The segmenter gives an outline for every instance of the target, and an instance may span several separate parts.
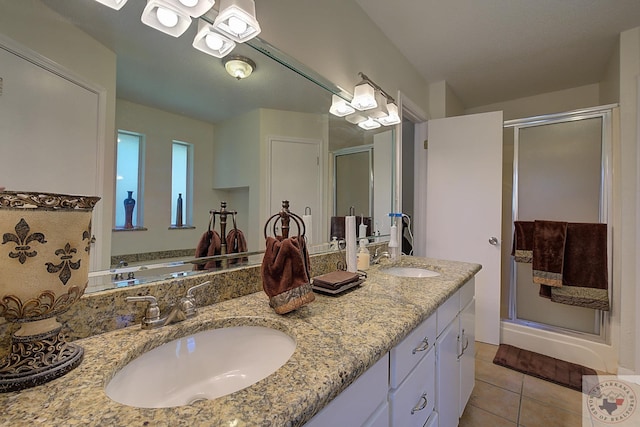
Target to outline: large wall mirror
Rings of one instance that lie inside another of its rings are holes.
[[[282,200],[290,200],[291,210],[301,215],[311,212],[313,227],[307,233],[318,251],[329,246],[331,217],[348,215],[347,206],[359,205],[355,215],[375,218],[378,225],[375,231],[382,235],[388,234],[388,214],[392,206],[394,135],[393,127],[367,131],[328,114],[332,92],[339,92],[338,88],[263,40],[258,39],[236,47],[232,54],[250,58],[257,66],[247,79],[236,80],[227,73],[221,60],[197,51],[191,45],[197,29],[196,22],[179,38],[170,37],[139,22],[145,1],[130,1],[118,12],[89,0],[31,0],[23,2],[8,2],[3,19],[29,26],[28,17],[37,11],[40,19],[50,19],[53,29],[65,25],[75,27],[69,34],[82,34],[95,40],[115,56],[115,134],[121,132],[141,136],[142,146],[139,162],[140,180],[131,190],[137,203],[133,230],[122,230],[112,220],[97,226],[111,237],[109,264],[97,262],[91,268],[104,276],[94,290],[127,283],[108,273],[120,260],[135,255],[140,259],[127,267],[175,262],[178,274],[185,269],[176,259],[189,260],[203,232],[207,229],[211,210],[219,210],[224,200],[229,210],[236,211],[237,228],[244,232],[248,253],[264,250],[263,226],[269,216],[278,211]],[[183,227],[174,227],[175,196],[172,192],[172,145],[183,142],[189,149]],[[368,195],[351,179],[334,178],[335,156],[351,151],[367,151],[369,168],[363,174]],[[64,185],[48,186],[55,176],[44,167],[26,179],[3,173],[2,184],[9,190],[27,190],[67,192]],[[106,188],[113,184],[113,218],[124,208],[123,195],[115,192],[116,170],[103,173]],[[11,158],[30,148],[16,144],[2,144],[2,158]],[[47,43],[61,43],[47,48],[65,50],[64,37],[56,37]],[[117,144],[107,140],[103,155],[114,155]],[[0,45],[13,37],[0,29]],[[11,107],[9,103],[0,104],[1,117]],[[9,93],[10,83],[4,79],[5,92]],[[335,194],[340,194],[340,209],[335,202]],[[23,40],[17,39],[14,46],[23,46]],[[82,61],[83,52],[78,51],[77,60]],[[0,139],[8,140],[0,128]],[[366,196],[366,204],[360,204],[361,196]],[[135,272],[141,282],[142,272]]]

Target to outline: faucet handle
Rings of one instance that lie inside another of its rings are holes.
[[[187,318],[194,317],[197,313],[194,291],[199,288],[212,283],[210,281],[206,281],[188,289],[185,297],[181,299],[180,304],[180,308]]]
[[[147,302],[148,305],[145,311],[145,315],[143,320],[143,324],[146,321],[155,321],[160,319],[160,310],[158,306],[157,301],[155,297],[151,295],[144,296],[139,296],[127,297],[126,300],[128,302]]]

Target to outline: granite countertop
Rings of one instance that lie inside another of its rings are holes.
[[[0,394],[0,425],[93,426],[184,426],[203,425],[232,427],[253,426],[299,426],[305,423],[432,313],[450,296],[480,270],[481,266],[477,264],[409,257],[403,257],[399,265],[425,267],[442,273],[439,277],[418,279],[394,277],[380,272],[380,266],[370,267],[367,279],[362,285],[339,296],[328,296],[317,294],[314,302],[284,316],[277,315],[269,308],[267,294],[259,292],[201,308],[195,318],[154,330],[141,330],[138,325],[75,341],[86,351],[81,365],[66,375],[41,386],[17,392]],[[296,340],[296,350],[287,363],[272,375],[245,389],[210,401],[199,401],[187,406],[156,409],[135,408],[119,404],[106,396],[104,386],[120,368],[142,353],[171,340],[204,330],[237,325],[256,325],[272,327],[287,333]]]

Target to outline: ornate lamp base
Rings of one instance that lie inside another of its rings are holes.
[[[12,335],[12,344],[11,353],[0,361],[0,392],[7,392],[16,391],[36,386],[47,382],[64,375],[79,365],[83,359],[84,351],[82,347],[66,342],[65,335],[61,331],[62,327],[41,334],[22,336]]]

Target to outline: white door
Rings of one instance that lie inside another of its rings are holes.
[[[270,142],[269,185],[270,204],[268,210],[270,216],[280,211],[283,200],[288,200],[290,204],[290,211],[302,217],[307,206],[311,209],[312,221],[312,230],[307,230],[306,234],[310,237],[312,242],[320,242],[322,219],[322,182],[320,160],[320,141],[299,140],[283,138],[272,138]],[[291,222],[291,237],[297,233],[296,226]]]
[[[433,120],[428,123],[427,212],[426,244],[428,257],[482,264],[482,269],[476,277],[476,340],[499,345],[500,325],[500,262],[502,169],[502,135],[503,121],[502,112],[487,113]]]
[[[3,164],[0,173],[0,185],[14,191],[40,191],[92,196],[101,195],[99,176],[100,167],[99,132],[99,94],[73,81],[71,77],[64,77],[62,68],[51,72],[48,64],[43,65],[27,58],[28,54],[18,56],[0,45],[0,77],[2,81],[0,96],[0,158]],[[99,240],[102,235],[101,216],[96,208],[93,218],[93,233]],[[91,252],[91,265],[97,267],[100,255],[95,244]]]

